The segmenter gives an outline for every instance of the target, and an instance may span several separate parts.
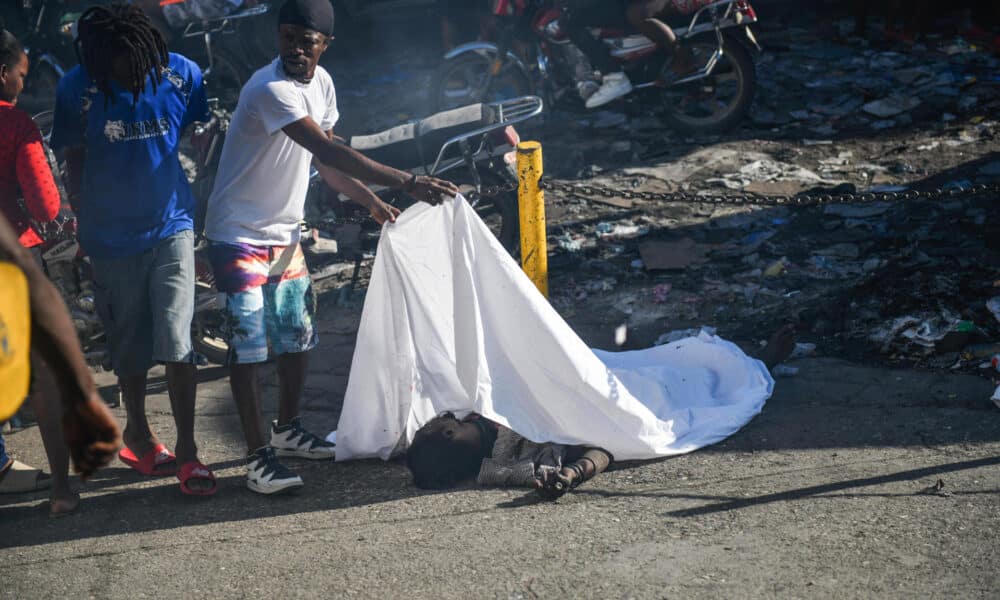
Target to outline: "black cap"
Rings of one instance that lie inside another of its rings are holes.
[[[298,25],[331,37],[334,30],[334,11],[330,0],[287,0],[278,11],[278,24]]]

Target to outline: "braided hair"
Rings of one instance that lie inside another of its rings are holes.
[[[154,94],[161,79],[161,71],[170,63],[166,43],[149,19],[138,7],[128,4],[115,3],[110,5],[92,7],[84,12],[78,22],[77,54],[97,88],[105,96],[105,105],[115,97],[111,85],[114,59],[124,56],[129,60],[130,78],[125,88],[133,94],[133,102],[137,102],[145,87],[147,75],[151,78]]]
[[[4,22],[0,18],[0,65],[4,65],[10,69],[15,68],[19,62],[24,51],[22,46],[15,36],[4,28]]]

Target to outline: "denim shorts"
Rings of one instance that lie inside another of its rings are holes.
[[[194,310],[195,276],[193,231],[187,230],[179,232],[140,254],[121,258],[92,258],[98,312],[104,325],[113,366],[117,376],[142,375],[157,362],[194,363],[190,331]]]
[[[220,295],[219,301],[225,320],[223,335],[229,347],[228,364],[244,364],[265,362],[269,356],[305,352],[316,346],[318,338],[314,325],[315,306],[316,300],[302,250],[298,244],[290,246],[259,246],[242,243],[224,243],[212,242],[209,248],[209,256]]]

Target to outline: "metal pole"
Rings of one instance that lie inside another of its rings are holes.
[[[539,142],[521,142],[517,149],[517,163],[519,182],[518,194],[522,268],[543,295],[548,296],[548,283],[546,227],[544,200],[544,193],[539,187],[539,181],[543,173],[542,147]]]

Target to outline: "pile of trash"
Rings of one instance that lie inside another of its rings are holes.
[[[565,314],[583,311],[618,315],[634,332],[666,326],[681,332],[709,323],[729,337],[752,339],[790,319],[806,323],[823,351],[862,360],[877,355],[889,361],[933,368],[986,369],[1000,350],[1000,222],[989,209],[995,198],[968,198],[830,205],[792,210],[780,207],[713,208],[707,215],[694,205],[642,206],[642,216],[593,221],[567,221],[553,227],[550,237],[553,301]],[[553,198],[551,204],[573,204],[578,200]],[[646,343],[669,341],[671,337],[647,337]]]
[[[759,101],[752,119],[756,125],[771,128],[793,128],[813,137],[828,139],[844,132],[877,131],[907,126],[921,120],[953,121],[964,115],[988,115],[996,113],[1000,96],[997,86],[1000,61],[994,54],[961,37],[931,36],[903,51],[873,49],[864,39],[852,38],[839,42],[817,40],[814,31],[792,27],[777,44],[770,44],[761,58],[758,69]]]

